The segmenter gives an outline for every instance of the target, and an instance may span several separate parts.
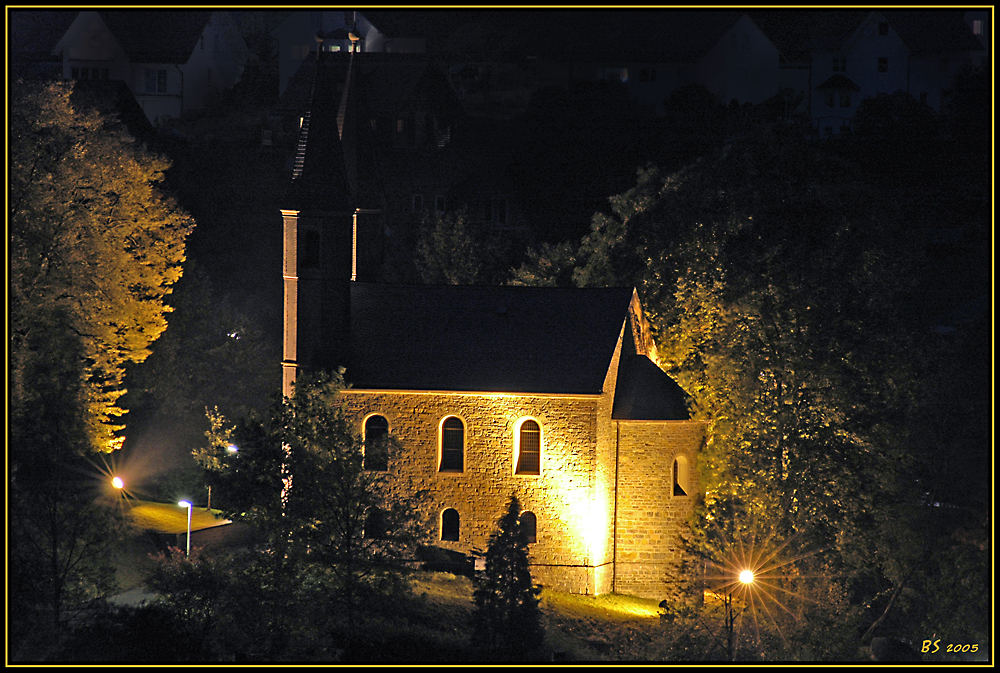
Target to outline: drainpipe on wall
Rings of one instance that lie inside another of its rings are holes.
[[[615,460],[614,502],[613,505],[613,529],[612,552],[612,582],[611,591],[613,594],[616,590],[617,564],[617,520],[618,498],[619,455],[620,435],[620,421],[616,421]]]

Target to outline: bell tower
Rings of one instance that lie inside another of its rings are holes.
[[[356,147],[351,100],[354,56],[318,53],[315,61],[302,67],[314,67],[311,103],[300,119],[298,142],[290,186],[284,197],[281,210],[283,231],[283,259],[282,264],[284,312],[283,323],[282,395],[291,395],[298,370],[333,370],[346,362],[349,346],[350,284],[358,279],[358,220],[381,210],[359,208],[355,157],[345,156],[345,147]]]

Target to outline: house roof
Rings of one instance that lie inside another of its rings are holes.
[[[981,45],[966,25],[961,10],[805,10],[791,10],[758,10],[749,12],[750,16],[777,47],[783,58],[790,61],[806,61],[814,51],[835,51],[841,49],[870,15],[876,11],[885,18],[910,50],[915,53],[936,53],[952,51],[971,51],[983,49]]]
[[[547,393],[600,393],[631,300],[632,289],[593,289],[465,286],[416,286],[351,283],[351,342],[346,377],[355,387],[397,389]]]
[[[614,351],[627,319],[633,291],[627,288],[570,288],[503,286],[420,286],[350,283],[351,303],[350,338],[345,377],[357,389],[466,391],[510,393],[601,394]],[[622,420],[688,420],[685,392],[646,356],[636,354],[629,330],[625,330],[614,407],[614,418]]]
[[[625,340],[621,357],[612,414],[612,418],[618,420],[688,420],[689,416],[686,394],[674,380],[667,375],[648,357],[636,354],[630,340]]]
[[[100,11],[101,18],[133,62],[158,63],[187,63],[212,14],[212,11],[172,10],[119,10],[119,11]]]

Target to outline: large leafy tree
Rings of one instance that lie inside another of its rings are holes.
[[[33,383],[26,375],[34,358],[47,358],[50,354],[33,347],[41,330],[66,330],[79,340],[78,372],[66,372],[81,380],[82,414],[90,448],[108,452],[120,447],[123,409],[117,403],[124,391],[125,366],[148,357],[150,345],[166,329],[166,297],[181,275],[187,235],[194,223],[161,188],[168,162],[136,144],[116,119],[74,105],[71,83],[31,83],[18,81],[12,86],[9,123],[9,204],[11,385],[15,422],[31,416],[22,402],[32,396]]]
[[[928,612],[919,608],[941,600],[924,568],[945,566],[961,544],[946,532],[944,510],[928,506],[946,452],[968,453],[969,446],[930,447],[919,433],[935,407],[927,404],[952,387],[982,391],[968,376],[943,387],[933,381],[942,368],[954,377],[968,371],[931,332],[945,302],[937,303],[944,275],[931,221],[945,229],[964,225],[970,236],[982,228],[944,209],[916,214],[909,205],[925,186],[949,179],[930,155],[920,154],[919,183],[875,179],[881,162],[846,141],[838,148],[765,128],[668,175],[654,168],[643,169],[634,188],[610,199],[608,211],[596,214],[568,269],[539,254],[517,271],[516,280],[570,277],[575,285],[636,285],[657,334],[660,362],[692,396],[694,417],[706,421],[707,441],[699,462],[706,493],[692,541],[711,560],[722,563],[728,547],[756,531],[778,548],[823,551],[796,566],[840,586],[852,604],[868,606],[867,622],[854,610],[858,633],[886,632],[893,612],[906,616],[887,631],[914,639]],[[961,271],[971,282],[981,277],[982,258],[966,253]],[[965,560],[979,553],[975,543],[965,545]],[[978,517],[973,538],[981,539],[983,518]],[[960,358],[983,357],[981,350],[962,354]],[[973,196],[982,193],[974,183],[967,188]]]
[[[101,473],[86,455],[93,451],[113,451],[122,443],[119,400],[124,391],[125,364],[142,360],[166,326],[166,296],[181,273],[186,237],[193,223],[160,188],[168,163],[137,145],[115,118],[76,106],[70,83],[30,83],[17,81],[10,88],[8,153],[9,337],[9,545],[11,614],[16,616],[14,649],[27,657],[55,643],[72,612],[107,594],[114,586],[108,549],[122,535],[121,520],[102,497]]]
[[[326,605],[331,622],[351,624],[364,596],[381,595],[400,586],[403,555],[420,540],[421,492],[401,484],[393,486],[383,471],[365,470],[361,442],[339,406],[338,395],[344,384],[341,375],[320,375],[308,381],[303,375],[292,396],[283,400],[265,414],[234,423],[213,412],[206,446],[195,451],[195,457],[218,487],[218,504],[232,520],[245,523],[259,531],[263,540],[253,563],[265,585],[274,589],[261,595],[268,605],[256,616],[266,621],[269,634],[291,634],[290,611],[293,605]],[[285,645],[277,641],[274,646],[280,650]]]

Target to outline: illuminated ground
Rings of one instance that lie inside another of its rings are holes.
[[[187,532],[187,510],[175,504],[133,500],[130,504],[129,513],[135,524],[141,528],[167,534],[181,534]],[[222,518],[220,510],[210,510],[203,508],[196,507],[192,509],[191,524],[191,530],[196,531],[230,523],[227,519]]]

